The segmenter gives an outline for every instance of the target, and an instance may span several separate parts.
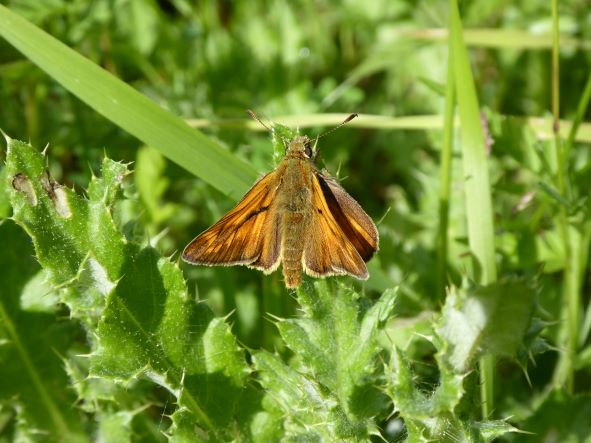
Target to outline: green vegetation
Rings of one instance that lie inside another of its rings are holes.
[[[0,441],[342,441],[591,442],[591,300],[589,296],[591,129],[588,107],[591,91],[591,10],[586,1],[427,0],[216,2],[103,0],[33,2],[22,0],[0,4],[0,124],[4,137],[0,187]],[[298,128],[313,137],[356,111],[361,117],[319,141],[319,166],[327,168],[375,219],[380,232],[380,251],[369,264],[370,280],[305,278],[298,291],[286,291],[279,272],[268,276],[245,268],[195,267],[179,262],[179,251],[196,235],[228,211],[260,174],[271,169],[281,157],[282,144],[245,114],[251,108],[287,137]]]

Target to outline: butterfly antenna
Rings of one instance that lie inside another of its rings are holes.
[[[256,114],[255,112],[249,109],[247,111],[250,116],[255,120],[260,123],[263,127],[272,132],[272,128],[271,128],[264,123],[263,122]]]
[[[324,133],[323,133],[316,137],[316,141],[320,138],[321,138],[335,131],[343,126],[355,118],[358,117],[358,113],[352,113],[341,123],[340,124]]]

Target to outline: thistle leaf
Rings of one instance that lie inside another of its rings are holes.
[[[515,279],[504,281],[486,286],[475,286],[465,289],[452,288],[446,300],[438,328],[439,334],[447,343],[443,358],[459,371],[466,371],[475,357],[488,353],[503,357],[513,357],[520,347],[530,323],[534,305],[535,290],[524,281]]]
[[[0,241],[5,251],[0,256],[0,266],[4,272],[0,301],[0,381],[0,403],[7,407],[2,409],[13,414],[16,424],[12,441],[86,441],[83,416],[73,405],[75,398],[73,393],[57,388],[69,384],[60,356],[66,353],[78,332],[75,325],[56,318],[53,312],[39,312],[35,310],[26,310],[21,307],[21,295],[29,280],[37,277],[38,265],[33,261],[30,241],[24,232],[11,221],[0,223]],[[8,435],[3,429],[4,438]]]
[[[85,198],[55,182],[47,173],[43,156],[30,145],[9,140],[6,170],[11,186],[9,192],[15,219],[32,238],[38,260],[54,286],[60,288],[59,297],[71,308],[71,316],[82,319],[92,337],[89,376],[100,379],[129,383],[139,379],[148,379],[166,388],[175,396],[179,409],[188,412],[204,431],[219,439],[228,438],[235,407],[249,372],[242,352],[224,319],[216,318],[206,304],[197,302],[189,296],[182,273],[176,264],[163,257],[152,247],[144,247],[126,240],[113,218],[114,205],[120,197],[120,184],[129,172],[126,165],[107,159],[103,161],[101,178],[93,177]],[[121,424],[116,415],[104,415]]]
[[[290,365],[286,365],[278,357],[267,352],[255,353],[254,363],[260,375],[262,384],[268,391],[274,393],[271,397],[288,418],[284,423],[286,432],[296,438],[356,439],[379,433],[372,418],[387,410],[387,398],[375,384],[380,377],[378,359],[377,335],[394,309],[395,291],[386,291],[372,307],[367,308],[359,294],[343,286],[333,290],[327,281],[316,281],[312,290],[304,284],[298,290],[299,300],[304,312],[303,318],[281,320],[277,322],[278,329],[287,346],[297,354],[298,358]]]

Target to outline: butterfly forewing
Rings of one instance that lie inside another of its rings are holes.
[[[368,274],[364,260],[353,243],[349,241],[336,219],[323,192],[322,178],[317,174],[313,178],[312,193],[312,201],[313,205],[309,231],[305,243],[302,260],[305,272],[310,275],[317,277],[323,276],[348,274],[361,279],[368,279]],[[352,198],[345,193],[348,198]]]
[[[262,270],[267,273],[274,271],[279,266],[280,256],[280,226],[275,201],[278,186],[277,171],[273,171],[262,178],[254,185],[237,205],[218,222],[195,238],[184,250],[182,258],[191,263],[209,265],[235,265],[240,264],[250,266]]]

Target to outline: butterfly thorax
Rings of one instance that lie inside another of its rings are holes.
[[[280,186],[282,191],[278,194],[281,225],[281,250],[284,278],[287,287],[296,287],[300,284],[302,269],[302,258],[306,231],[309,227],[312,207],[311,185],[315,168],[311,160],[305,157],[303,153],[293,150],[284,159],[279,167],[284,169]]]

